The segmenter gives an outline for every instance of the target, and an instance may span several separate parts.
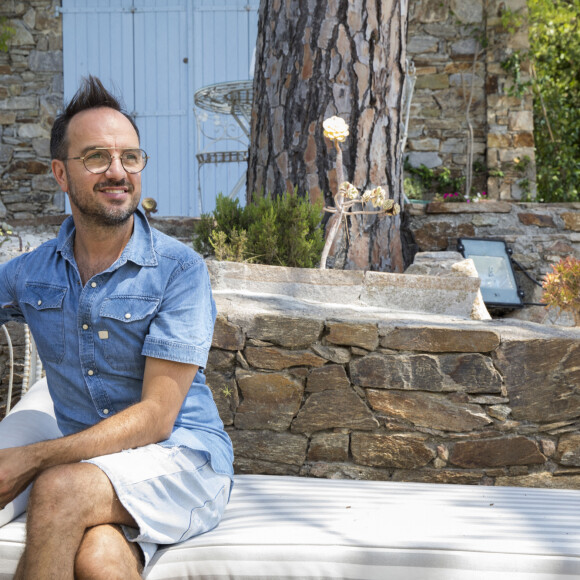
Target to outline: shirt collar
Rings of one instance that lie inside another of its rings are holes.
[[[141,266],[153,266],[157,265],[157,259],[155,254],[152,230],[144,214],[138,208],[134,215],[134,227],[132,235],[121,256],[117,262],[117,268],[129,261]],[[63,257],[74,262],[73,246],[75,231],[74,219],[70,215],[63,223],[59,231],[57,238],[57,252],[61,253]]]

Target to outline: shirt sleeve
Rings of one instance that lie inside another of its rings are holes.
[[[24,318],[18,302],[15,286],[18,273],[23,257],[18,257],[0,265],[0,325],[12,320],[20,322],[24,322]]]
[[[208,272],[204,261],[199,258],[191,262],[183,264],[168,282],[163,299],[156,315],[150,325],[149,332],[145,339],[142,354],[146,356],[197,365],[201,367],[205,367],[210,349],[216,315],[216,308],[212,295]]]

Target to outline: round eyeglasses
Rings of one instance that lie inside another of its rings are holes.
[[[81,160],[88,171],[95,174],[105,173],[112,164],[113,157],[107,149],[100,149],[96,148],[88,151],[84,156],[67,158],[64,160]],[[123,167],[127,173],[139,173],[144,169],[147,163],[148,157],[145,151],[141,149],[126,149],[120,154],[119,158]]]

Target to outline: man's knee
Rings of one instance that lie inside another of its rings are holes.
[[[126,540],[119,526],[113,525],[99,525],[87,530],[75,558],[75,579],[80,580],[125,580],[139,577],[143,569],[141,551],[138,545],[130,543]]]
[[[33,485],[29,501],[30,508],[40,505],[48,501],[55,509],[62,500],[69,500],[74,493],[74,478],[71,477],[70,469],[68,465],[63,465],[50,468],[42,472],[36,479]]]

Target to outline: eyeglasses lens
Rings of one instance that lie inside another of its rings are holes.
[[[87,170],[93,173],[103,173],[107,171],[112,162],[111,154],[106,150],[94,150],[87,153],[84,157],[84,164]],[[125,150],[121,153],[120,158],[123,168],[129,173],[137,173],[143,170],[147,161],[147,156],[144,150],[140,149]]]

